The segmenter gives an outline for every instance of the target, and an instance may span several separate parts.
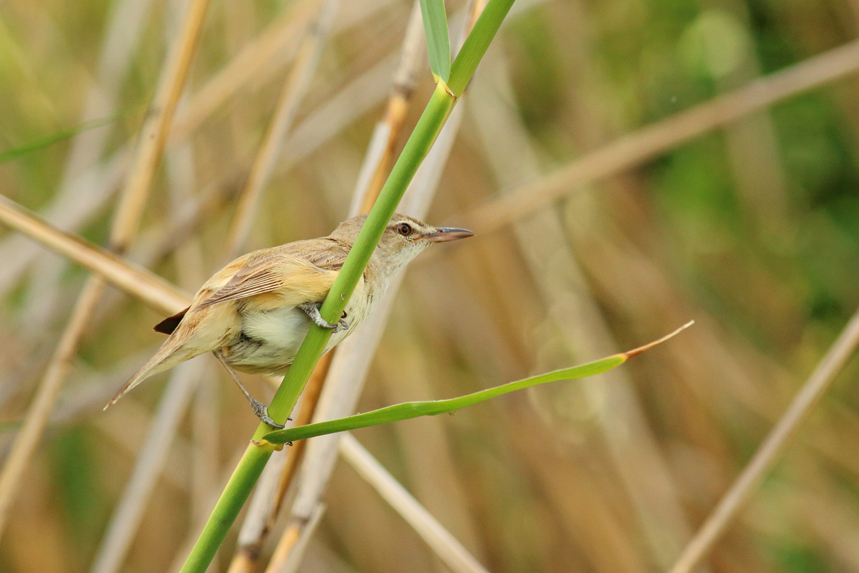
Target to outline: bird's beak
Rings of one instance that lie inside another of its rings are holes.
[[[450,228],[440,227],[436,232],[422,236],[419,240],[425,240],[431,242],[445,242],[458,240],[474,236],[475,233],[467,229],[455,228]]]

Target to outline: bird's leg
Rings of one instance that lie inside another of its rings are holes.
[[[338,323],[332,325],[323,319],[319,311],[322,303],[305,303],[298,305],[308,316],[315,324],[323,328],[330,329],[335,334],[341,330],[346,330],[349,328],[349,324],[345,320],[346,316],[346,312],[344,311]]]
[[[284,425],[276,423],[269,417],[267,407],[251,396],[240,380],[236,372],[226,360],[220,349],[212,352],[231,375],[241,391],[247,399],[257,417],[263,422],[277,429],[284,429]]]

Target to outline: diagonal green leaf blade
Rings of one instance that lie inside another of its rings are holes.
[[[451,52],[448,28],[445,9],[444,0],[420,0],[420,5],[427,41],[430,65],[433,75],[446,83],[449,79],[451,66]]]
[[[447,413],[522,389],[556,381],[577,379],[600,374],[615,368],[630,359],[672,338],[692,325],[695,321],[690,321],[674,331],[650,343],[623,353],[613,355],[578,366],[549,372],[456,398],[441,400],[408,402],[390,406],[344,418],[271,432],[262,437],[271,444],[283,444],[298,440],[419,417]]]
[[[272,443],[280,444],[313,437],[424,416],[447,413],[522,389],[551,382],[581,378],[603,373],[620,365],[626,361],[626,355],[618,354],[579,366],[553,371],[459,397],[443,400],[407,402],[340,419],[280,430],[265,435],[264,439]]]

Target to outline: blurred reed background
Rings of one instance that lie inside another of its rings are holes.
[[[478,238],[428,254],[406,272],[357,407],[362,411],[405,400],[450,397],[638,346],[694,318],[698,324],[673,341],[600,378],[544,386],[445,416],[362,430],[354,435],[488,571],[667,571],[764,439],[859,305],[859,84],[859,5],[856,0],[518,1],[458,108],[462,119],[426,219],[431,223],[473,227]],[[242,251],[326,234],[347,215],[374,125],[385,115],[413,4],[405,0],[220,0],[212,2],[129,0],[82,2],[7,0],[0,4],[0,154],[0,194],[99,245],[130,246],[126,256],[191,293],[223,263],[236,232],[237,198],[259,193]],[[0,572],[170,571],[183,557],[257,422],[230,380],[205,356],[188,364],[169,408],[159,405],[167,375],[143,386],[105,413],[100,408],[162,340],[150,328],[165,315],[111,289],[97,297],[67,361],[55,354],[89,273],[13,231],[0,237],[0,453],[6,461],[47,371],[60,381],[58,399],[25,467],[1,528]],[[848,366],[788,443],[784,455],[703,562],[707,571],[859,571],[859,421],[855,366]],[[448,566],[349,464],[339,461],[323,497],[324,511],[297,567],[301,571],[441,571]],[[139,133],[164,110],[150,107],[171,49],[189,28],[189,5],[205,16],[166,145],[139,223],[117,230],[114,213],[133,166],[140,166]],[[434,87],[421,45],[411,105],[404,116],[400,146]],[[261,553],[264,565],[289,521],[292,492]],[[454,39],[468,8],[459,1],[447,2]],[[238,538],[235,528],[214,569],[226,572]],[[272,394],[261,379],[252,390]],[[119,504],[124,494],[140,507]]]

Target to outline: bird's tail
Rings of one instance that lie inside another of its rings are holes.
[[[151,359],[141,367],[104,408],[105,410],[116,402],[132,389],[149,377],[169,369],[201,353],[185,347],[176,335],[171,335]]]

